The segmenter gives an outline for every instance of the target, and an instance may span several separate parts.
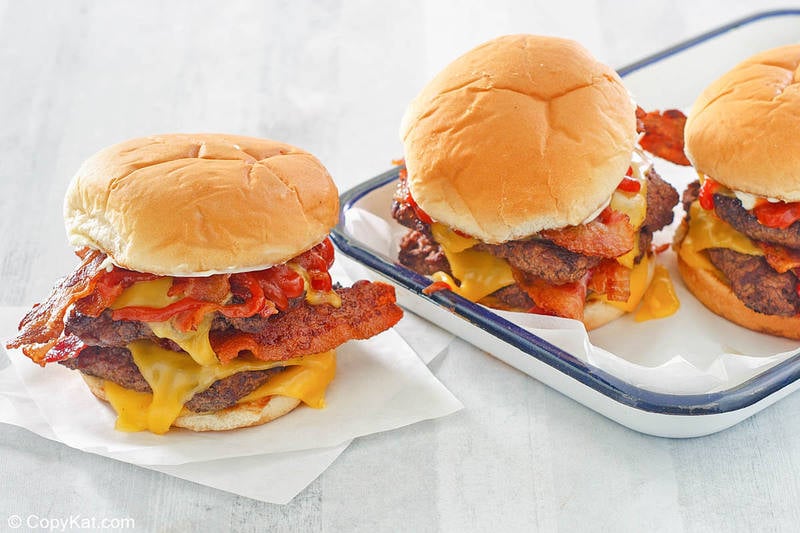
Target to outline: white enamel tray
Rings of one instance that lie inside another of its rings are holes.
[[[706,435],[728,428],[765,408],[800,387],[800,351],[742,382],[703,394],[679,394],[656,392],[619,378],[560,349],[482,306],[474,304],[447,291],[427,295],[421,292],[431,281],[395,263],[397,257],[377,252],[348,231],[351,214],[364,210],[393,225],[389,214],[392,194],[400,167],[390,170],[342,194],[340,223],[333,233],[334,243],[342,253],[361,265],[366,276],[396,285],[401,305],[603,415],[637,431],[664,437],[690,437]],[[637,102],[648,110],[674,108],[687,110],[697,95],[706,85],[740,61],[759,51],[780,45],[800,42],[800,9],[761,13],[735,22],[682,43],[618,70]],[[679,190],[695,177],[690,169],[681,169],[679,178],[670,180]],[[656,166],[660,171],[664,164],[659,161]]]

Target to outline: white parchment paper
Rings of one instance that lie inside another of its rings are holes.
[[[15,350],[7,352],[10,363],[0,370],[0,422],[23,427],[41,436],[81,450],[132,463],[202,484],[273,503],[287,503],[330,465],[355,437],[402,427],[423,420],[444,416],[462,408],[462,404],[432,375],[426,366],[447,344],[450,338],[448,334],[408,313],[403,326],[420,352],[416,354],[394,328],[368,340],[347,343],[337,350],[337,374],[326,395],[326,408],[318,410],[302,406],[288,415],[263,426],[219,433],[197,433],[176,429],[161,437],[145,432],[125,433],[113,430],[115,416],[110,407],[92,396],[77,373],[56,364],[41,369]],[[28,308],[0,308],[0,339],[13,337],[17,323]],[[345,283],[349,282],[341,270],[334,269],[334,278]]]

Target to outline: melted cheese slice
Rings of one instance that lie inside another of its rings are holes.
[[[673,314],[679,309],[680,303],[673,286],[668,270],[663,265],[656,265],[653,278],[644,294],[641,305],[634,316],[635,322],[640,322],[653,319],[664,318]]]
[[[515,283],[510,265],[503,259],[496,257],[486,252],[470,249],[480,241],[475,239],[461,236],[439,223],[433,223],[431,226],[434,239],[441,245],[455,278],[459,280],[459,284],[450,276],[443,272],[436,272],[431,276],[434,281],[441,281],[447,283],[453,292],[471,301],[477,301],[499,289]]]
[[[637,180],[640,184],[640,191],[633,193],[617,190],[612,195],[610,205],[612,209],[628,215],[630,222],[634,229],[638,230],[642,225],[646,216],[646,208],[647,180]]]
[[[137,341],[128,345],[137,366],[152,390],[153,394],[131,391],[107,380],[104,385],[107,398],[119,416],[115,427],[122,431],[136,431],[147,430],[159,434],[166,433],[183,408],[184,404],[196,394],[205,390],[216,381],[244,371],[263,370],[278,367],[291,367],[281,373],[271,377],[267,383],[240,401],[244,402],[279,394],[299,399],[311,407],[319,408],[324,406],[324,392],[335,375],[335,356],[333,351],[290,359],[285,361],[262,361],[253,359],[237,358],[226,364],[200,365],[184,354],[164,349],[149,341]]]
[[[156,308],[162,308],[179,300],[181,298],[166,296],[172,284],[172,277],[160,277],[154,280],[137,282],[124,290],[114,301],[110,307],[114,309],[131,306],[144,306]]]
[[[208,314],[195,331],[182,332],[174,328],[172,321],[146,323],[157,337],[171,339],[190,355],[200,365],[213,365],[219,362],[210,344],[208,336],[212,321],[212,315]],[[164,277],[153,280],[136,283],[124,290],[112,304],[111,308],[116,309],[128,306],[144,306],[156,308],[163,308],[179,300],[181,298],[166,296],[172,282],[172,277]]]
[[[706,256],[700,252],[708,248],[727,248],[743,254],[752,255],[763,255],[763,251],[759,248],[746,236],[736,230],[726,222],[717,217],[713,212],[703,209],[696,200],[690,207],[689,213],[690,221],[687,233],[682,242],[679,251],[680,256],[690,267],[708,270],[720,275],[721,274]]]

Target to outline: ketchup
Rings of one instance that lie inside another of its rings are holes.
[[[641,183],[637,180],[633,179],[629,177],[625,177],[619,184],[616,189],[626,192],[633,193],[638,193],[641,189]]]
[[[710,178],[706,177],[701,186],[699,192],[698,199],[701,207],[706,210],[714,210],[714,201],[713,196],[720,186],[717,182]]]
[[[760,201],[753,210],[753,212],[758,220],[762,225],[774,228],[786,229],[800,219],[800,202],[776,202]]]

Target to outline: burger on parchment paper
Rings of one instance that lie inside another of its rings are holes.
[[[213,134],[174,134],[135,139],[106,148],[86,161],[72,181],[65,198],[64,217],[69,240],[81,259],[80,265],[22,319],[19,335],[8,343],[40,365],[57,362],[80,372],[93,393],[111,404],[118,414],[117,429],[165,433],[172,425],[198,431],[223,430],[262,424],[287,413],[303,402],[313,407],[323,407],[325,390],[335,374],[335,348],[347,340],[368,338],[394,325],[403,316],[390,285],[360,281],[347,289],[333,285],[329,271],[335,255],[327,234],[338,218],[338,192],[328,172],[313,155],[282,142],[240,136]]]

